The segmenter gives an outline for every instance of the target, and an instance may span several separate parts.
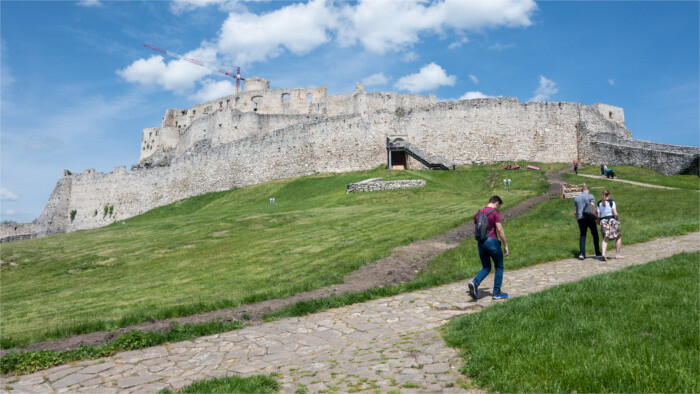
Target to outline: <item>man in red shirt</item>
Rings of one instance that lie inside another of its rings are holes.
[[[492,299],[504,299],[508,298],[508,294],[501,291],[503,275],[503,262],[504,256],[508,256],[509,252],[500,214],[497,209],[501,206],[503,202],[499,196],[495,195],[489,199],[488,205],[479,211],[485,214],[494,209],[494,211],[488,215],[488,228],[486,240],[477,243],[479,255],[482,263],[482,268],[473,281],[469,283],[469,294],[474,299],[478,299],[478,287],[483,280],[491,272],[491,259],[496,270],[492,295]],[[475,224],[477,221],[478,212],[475,216]],[[503,252],[501,249],[501,242],[503,245]]]

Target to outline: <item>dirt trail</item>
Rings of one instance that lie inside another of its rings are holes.
[[[92,346],[106,343],[131,330],[150,331],[165,331],[171,328],[176,320],[180,325],[203,322],[219,319],[226,321],[238,320],[253,324],[261,324],[263,316],[301,301],[333,297],[348,292],[359,292],[373,288],[389,286],[408,282],[427,266],[428,262],[443,252],[456,247],[462,242],[473,235],[474,227],[472,221],[467,222],[431,239],[418,241],[394,249],[391,255],[364,266],[346,276],[344,283],[302,293],[283,299],[277,299],[183,317],[160,320],[153,320],[107,332],[101,331],[69,337],[64,339],[34,343],[22,349],[15,349],[21,351],[50,350],[58,351],[77,348],[82,345]],[[529,211],[537,204],[559,195],[563,177],[561,172],[555,173],[546,172],[546,176],[550,184],[548,191],[543,195],[527,199],[516,206],[501,213],[502,219],[506,221]],[[2,356],[13,349],[3,349],[0,353]],[[244,314],[251,318],[247,321],[242,318]]]

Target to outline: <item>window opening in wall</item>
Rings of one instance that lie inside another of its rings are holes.
[[[230,106],[230,100],[227,100],[226,103],[226,108],[229,108]]]
[[[196,110],[192,110],[192,115],[195,115],[196,114]]]
[[[307,95],[307,100],[308,102],[312,102],[313,95],[310,93],[308,94]]]
[[[220,129],[222,126],[222,124],[217,125],[219,126]]]
[[[609,111],[609,118],[612,119],[613,118],[613,114],[612,111]]]
[[[287,104],[289,102],[290,94],[286,93],[282,94],[282,102],[283,104]]]
[[[239,97],[235,98],[235,106],[237,107],[239,103],[239,98],[237,98]]]
[[[223,102],[219,102],[220,106],[220,108],[223,108]]]
[[[186,115],[187,114],[187,110],[183,110],[181,113],[182,115]]]

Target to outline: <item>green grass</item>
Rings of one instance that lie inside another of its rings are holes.
[[[277,393],[281,387],[280,383],[275,379],[278,375],[273,373],[269,375],[257,375],[246,377],[242,377],[234,376],[197,381],[177,391],[177,393],[220,393],[224,394],[235,393],[260,394]],[[166,389],[159,392],[161,394],[172,394],[172,391]]]
[[[0,344],[5,348],[99,330],[108,330],[141,322],[150,318],[163,319],[283,297],[340,282],[345,274],[387,255],[395,247],[437,235],[466,221],[494,192],[502,196],[508,208],[529,197],[541,194],[547,187],[543,172],[532,171],[508,171],[514,190],[504,191],[498,187],[506,172],[497,165],[462,168],[457,172],[437,171],[387,171],[379,169],[335,175],[319,175],[277,181],[241,189],[203,195],[174,203],[104,228],[6,244],[0,250],[1,260],[17,262],[19,267],[2,267],[0,302],[2,306]],[[345,185],[371,177],[383,177],[387,179],[426,179],[426,188],[345,195]],[[268,205],[269,197],[275,197],[277,202],[273,208]],[[562,168],[562,165],[542,165],[546,168]],[[489,178],[494,187],[485,187]]]
[[[159,345],[169,342],[175,342],[193,339],[199,337],[242,328],[243,324],[236,321],[228,322],[213,321],[204,323],[195,323],[182,326],[176,325],[167,331],[161,332],[152,332],[130,331],[121,335],[116,339],[106,344],[94,346],[81,346],[74,350],[56,351],[47,350],[26,352],[10,352],[0,358],[0,373],[5,374],[11,373],[17,375],[24,374],[58,365],[81,360],[105,357],[124,350],[132,350]]]
[[[700,320],[700,253],[677,255],[669,258],[560,286],[535,294],[492,306],[480,312],[452,320],[445,328],[445,339],[449,345],[463,349],[464,366],[461,371],[472,378],[477,385],[489,391],[508,392],[700,392],[700,344],[698,324]]]
[[[604,186],[608,188],[617,204],[620,216],[623,245],[645,242],[660,237],[679,235],[700,231],[700,195],[695,191],[654,189],[622,183],[612,184],[604,180],[586,179],[598,201]],[[537,205],[530,212],[503,223],[511,255],[505,258],[504,264],[507,276],[507,271],[551,261],[578,257],[579,228],[573,214],[573,199],[562,199],[556,198]],[[427,268],[411,282],[401,285],[369,290],[353,294],[346,294],[336,297],[301,302],[272,314],[268,317],[299,316],[327,309],[453,282],[473,277],[481,268],[475,240],[471,238],[463,242],[456,248],[449,250],[430,261]],[[587,254],[593,255],[592,236],[588,233]],[[575,183],[576,175],[565,174],[564,181]]]
[[[628,166],[614,166],[613,169],[616,175],[616,178],[638,182],[690,190],[700,190],[700,178],[696,175],[664,175],[650,169]],[[593,175],[600,175],[600,167],[595,167],[588,166],[579,169],[579,173]],[[578,178],[577,182],[580,183],[586,178]]]

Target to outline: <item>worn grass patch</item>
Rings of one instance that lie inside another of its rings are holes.
[[[506,173],[513,181],[513,190],[503,192],[499,183],[505,173],[498,165],[465,167],[455,171],[387,171],[380,169],[342,174],[310,176],[276,181],[237,190],[207,194],[180,201],[103,228],[6,244],[0,250],[0,259],[17,263],[18,267],[3,267],[0,279],[2,308],[0,342],[3,348],[139,323],[151,318],[164,319],[283,297],[337,283],[348,273],[365,264],[383,257],[395,247],[437,235],[466,221],[495,191],[503,197],[508,208],[529,197],[543,193],[547,187],[544,173],[535,171],[510,171]],[[387,180],[406,179],[424,179],[428,184],[423,188],[345,195],[345,184],[381,176]],[[488,178],[499,180],[495,184],[487,185]],[[274,206],[269,205],[269,197],[277,198]],[[561,168],[561,165],[545,165],[544,168]]]
[[[700,392],[700,344],[698,324],[700,320],[700,252],[677,255],[669,258],[555,287],[539,293],[491,306],[480,312],[452,320],[445,328],[445,339],[449,345],[463,349],[464,366],[462,371],[474,380],[477,385],[490,391],[507,392]]]

